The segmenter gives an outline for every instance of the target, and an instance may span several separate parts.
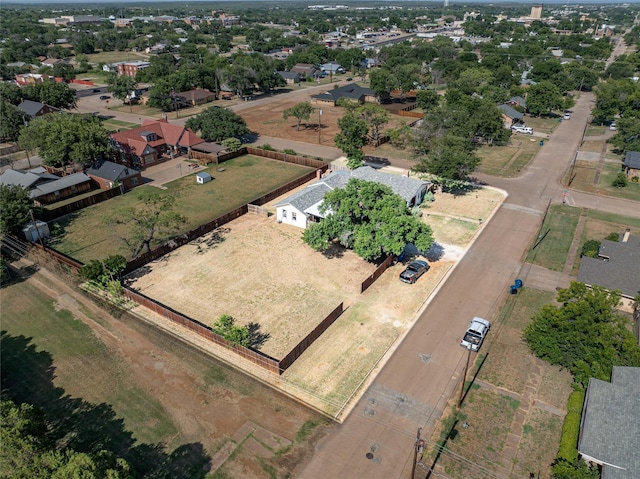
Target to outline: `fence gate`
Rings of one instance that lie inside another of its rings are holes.
[[[265,217],[268,217],[269,215],[267,208],[252,204],[248,204],[248,213],[254,214]]]

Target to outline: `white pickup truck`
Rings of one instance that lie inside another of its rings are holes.
[[[514,132],[523,134],[527,134],[532,135],[533,133],[533,129],[524,125],[513,125],[511,128]]]
[[[471,349],[473,351],[478,351],[484,339],[490,328],[490,323],[488,320],[478,317],[474,317],[471,321],[469,326],[460,344],[467,349]]]

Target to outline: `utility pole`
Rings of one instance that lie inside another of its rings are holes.
[[[414,479],[415,475],[418,458],[418,454],[424,452],[424,441],[420,438],[421,436],[422,428],[418,428],[417,433],[416,440],[414,446],[414,453],[413,462],[412,466],[411,479]]]
[[[46,248],[44,244],[39,230],[33,214],[33,210],[31,208],[29,211],[33,226],[34,226],[39,242],[43,249],[44,250],[46,251]]]
[[[318,113],[319,116],[317,117],[319,118],[318,123],[318,144],[322,143],[321,142],[321,124],[322,110],[323,109],[319,108]]]
[[[465,389],[466,377],[467,372],[469,365],[471,353],[471,346],[467,347],[468,352],[464,371],[463,375],[463,379],[458,402],[457,407],[460,408],[462,403]]]

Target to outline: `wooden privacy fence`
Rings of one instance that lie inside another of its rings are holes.
[[[399,116],[415,118],[421,119],[424,118],[424,114],[420,112],[409,111],[402,109],[404,110],[399,110],[397,113]]]
[[[282,161],[319,169],[325,168],[326,171],[327,164],[323,161],[285,153],[252,147],[245,147],[247,154],[250,154],[280,161]]]
[[[343,303],[340,303],[336,308],[303,339],[282,359],[280,360],[279,365],[281,373],[291,366],[294,362],[305,350],[329,328],[344,311]]]
[[[253,204],[249,204],[247,205],[248,209],[248,213],[266,217],[270,216],[269,215],[269,213],[267,209],[263,207]]]
[[[124,296],[133,301],[159,314],[165,318],[175,323],[183,326],[212,342],[229,350],[247,360],[273,373],[280,374],[280,369],[279,362],[275,359],[263,353],[237,344],[229,341],[218,335],[205,325],[196,320],[190,318],[140,293],[134,291],[127,287],[123,287],[123,292]]]
[[[122,194],[121,188],[116,187],[106,190],[102,190],[94,194],[56,208],[50,209],[42,208],[38,215],[39,218],[44,221],[49,221],[82,209],[87,207],[107,200]]]
[[[51,256],[59,262],[68,266],[69,266],[78,272],[84,265],[84,264],[67,255],[49,247],[44,247],[38,243],[34,242],[29,244],[32,246],[43,251]]]
[[[395,257],[396,256],[392,254],[387,257],[376,269],[372,274],[361,283],[361,293],[364,293],[391,265]]]

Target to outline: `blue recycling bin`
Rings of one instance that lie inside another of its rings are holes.
[[[544,144],[544,140],[540,140],[539,142],[539,146],[542,147]]]
[[[517,294],[518,290],[518,289],[515,285],[511,285],[510,288],[510,294],[514,295]]]
[[[515,289],[519,289],[522,288],[523,284],[523,283],[521,279],[516,279],[514,285],[517,288]]]

